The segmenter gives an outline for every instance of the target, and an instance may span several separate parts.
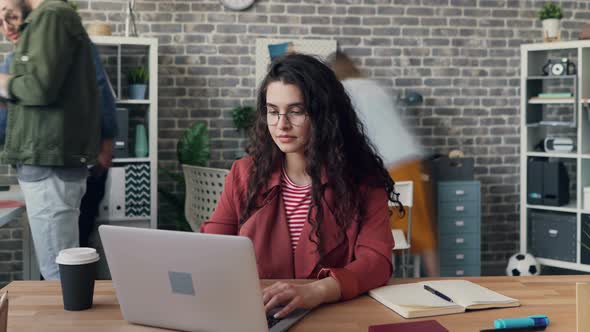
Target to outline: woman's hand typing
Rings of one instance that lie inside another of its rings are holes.
[[[340,286],[337,280],[331,277],[305,284],[293,284],[285,282],[277,282],[263,289],[263,301],[267,312],[271,309],[278,306],[285,306],[275,314],[275,318],[282,318],[286,316],[294,310],[300,308],[313,309],[321,304],[338,301],[340,297]]]

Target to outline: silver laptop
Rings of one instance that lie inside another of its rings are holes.
[[[285,331],[306,314],[308,310],[298,310],[287,317],[277,322],[265,314],[253,247],[250,239],[244,237],[216,235],[101,225],[99,231],[123,317],[132,323],[188,331],[268,331],[271,324],[270,332]]]

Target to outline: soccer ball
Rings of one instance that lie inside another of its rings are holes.
[[[540,265],[535,258],[535,257],[530,254],[517,253],[511,256],[508,262],[506,270],[506,274],[509,276],[524,276],[539,275],[541,270]]]

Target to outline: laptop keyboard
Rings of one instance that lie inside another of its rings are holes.
[[[267,315],[267,322],[269,329],[275,325],[282,320],[280,319],[274,318],[273,315]]]
[[[266,313],[267,320],[267,324],[270,332],[282,332],[286,331],[293,325],[307,314],[310,310],[301,308],[296,309],[288,315],[284,317],[278,319],[273,317],[273,315],[280,311],[283,307],[275,307]]]

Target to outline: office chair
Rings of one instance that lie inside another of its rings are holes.
[[[395,251],[399,252],[401,256],[400,268],[402,272],[402,277],[406,278],[408,273],[407,274],[408,267],[411,267],[409,260],[410,256],[411,240],[412,213],[413,199],[413,181],[397,181],[395,184],[395,189],[399,194],[399,200],[406,208],[406,212],[408,216],[407,237],[403,230],[404,229],[392,229],[392,233],[394,240],[393,256],[392,263],[395,268]],[[413,265],[413,273],[414,277],[420,277],[420,260],[419,256],[415,255]],[[395,203],[389,202],[389,207],[397,207]]]
[[[228,170],[202,167],[183,164],[182,166],[185,177],[185,186],[186,190],[185,205],[185,216],[191,227],[194,232],[199,232],[201,223],[209,218],[215,209],[218,200],[224,187],[225,178],[229,172]]]

